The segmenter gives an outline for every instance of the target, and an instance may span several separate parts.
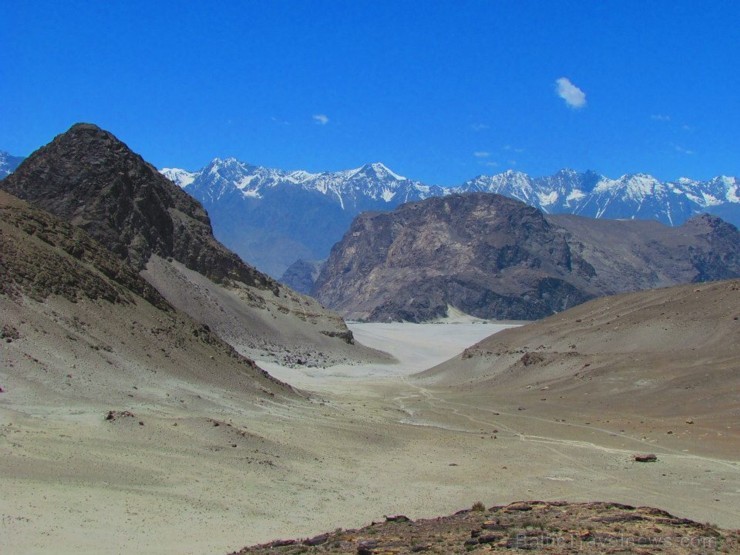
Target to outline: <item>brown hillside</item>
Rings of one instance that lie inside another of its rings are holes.
[[[721,440],[729,449],[740,441],[740,430],[736,427],[740,413],[740,279],[660,289],[601,298],[537,322],[501,332],[465,350],[460,356],[418,375],[422,382],[491,399],[506,399],[549,414],[617,415],[623,419],[657,418],[668,427],[678,424],[687,437],[702,434]]]

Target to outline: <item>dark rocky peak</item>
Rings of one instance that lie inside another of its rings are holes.
[[[480,318],[536,318],[590,298],[585,286],[580,291],[565,281],[571,279],[580,286],[591,270],[581,258],[571,252],[563,234],[549,223],[540,211],[519,201],[495,194],[466,193],[404,204],[391,213],[365,213],[357,217],[349,231],[333,249],[316,282],[313,292],[322,303],[343,312],[347,317],[380,320],[424,321],[446,315],[449,305]]]
[[[719,236],[738,235],[738,229],[733,225],[716,216],[711,215],[707,213],[704,213],[693,217],[686,221],[682,226],[696,233],[718,234]]]
[[[276,290],[277,283],[248,266],[214,239],[209,218],[202,205],[163,176],[112,134],[92,124],[79,123],[27,158],[14,173],[0,183],[1,188],[82,228],[117,255],[141,270],[153,254],[166,258],[172,258],[218,282],[233,279],[252,285]]]

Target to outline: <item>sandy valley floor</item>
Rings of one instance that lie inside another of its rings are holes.
[[[361,343],[393,353],[399,364],[297,370],[262,364],[271,374],[311,393],[311,402],[240,402],[237,392],[170,382],[160,395],[180,398],[178,403],[155,404],[132,399],[131,405],[104,407],[73,399],[67,404],[45,404],[43,397],[0,395],[0,553],[221,553],[281,537],[309,536],[339,527],[356,527],[398,512],[413,518],[447,514],[480,500],[489,505],[527,499],[605,500],[663,508],[679,516],[736,528],[740,522],[740,454],[723,446],[721,437],[701,444],[680,433],[667,435],[662,422],[623,422],[595,412],[582,418],[570,414],[564,423],[556,409],[511,398],[461,398],[456,394],[424,387],[408,375],[446,360],[494,331],[493,325],[463,324],[361,324],[350,326]],[[135,416],[105,421],[106,408],[131,411]],[[658,463],[633,463],[633,453],[657,453]]]

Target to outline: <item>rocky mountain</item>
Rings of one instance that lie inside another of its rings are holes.
[[[361,356],[362,348],[352,345],[351,334],[339,316],[326,310],[311,298],[299,295],[248,265],[214,239],[209,218],[201,204],[158,172],[113,135],[91,124],[78,124],[31,155],[9,176],[0,182],[1,188],[81,228],[122,260],[132,265],[174,305],[211,328],[243,354],[254,356],[270,356],[289,363],[294,357],[303,362],[327,363],[335,357]]]
[[[311,173],[304,171],[290,172],[249,165],[232,158],[216,159],[197,173],[168,168],[161,172],[200,201],[212,217],[216,236],[237,253],[271,275],[278,277],[297,259],[318,259],[326,257],[331,247],[346,230],[355,215],[366,210],[386,210],[404,202],[442,194],[443,190],[406,179],[378,163],[340,172]]]
[[[193,387],[205,383],[238,390],[257,401],[278,396],[295,398],[296,394],[290,387],[275,380],[201,324],[175,308],[131,266],[118,258],[79,227],[72,225],[5,192],[0,190],[0,268],[3,278],[0,283],[0,306],[2,310],[3,385],[12,395],[3,401],[11,403],[24,396],[24,392],[43,391],[45,400],[60,399],[66,404],[80,397],[118,409],[131,404],[132,385],[175,383],[179,380],[189,381]]]
[[[364,213],[357,217],[343,239],[335,245],[315,284],[313,294],[323,303],[350,318],[378,321],[426,321],[446,316],[450,307],[479,318],[534,320],[570,308],[591,298],[621,292],[699,281],[740,276],[740,235],[736,227],[712,216],[699,216],[674,229],[654,221],[619,221],[586,218],[568,215],[548,215],[522,202],[488,192],[451,195],[403,205],[389,213]]]
[[[23,160],[25,158],[21,157],[13,156],[6,152],[0,150],[0,179],[1,179],[13,172]]]
[[[679,225],[694,215],[705,212],[717,215],[736,225],[740,225],[740,196],[737,177],[719,177],[703,182],[687,179],[665,182],[644,174],[626,175],[614,180],[590,171],[581,173],[565,169],[551,176],[533,178],[521,172],[509,171],[491,176],[481,175],[456,187],[430,186],[401,177],[381,164],[370,164],[356,169],[330,173],[289,172],[250,165],[231,158],[226,160],[216,159],[197,173],[168,167],[161,172],[202,202],[213,219],[215,233],[225,244],[269,274],[278,277],[297,259],[315,260],[327,258],[332,245],[340,239],[355,216],[364,210],[388,211],[405,202],[462,192],[483,192],[496,193],[523,201],[548,213],[567,213],[597,218],[657,220],[667,225]]]

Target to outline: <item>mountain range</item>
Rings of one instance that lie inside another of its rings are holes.
[[[645,174],[626,175],[614,180],[591,171],[581,173],[566,168],[551,176],[531,177],[522,172],[508,171],[492,176],[481,175],[456,187],[431,186],[401,176],[379,163],[370,164],[351,170],[317,173],[277,170],[246,164],[233,158],[217,159],[196,173],[172,168],[162,169],[164,174],[204,204],[212,218],[216,236],[236,252],[269,274],[279,278],[295,260],[322,260],[327,257],[332,245],[339,241],[355,216],[364,211],[388,211],[403,203],[456,193],[477,192],[497,193],[522,201],[547,213],[564,213],[606,219],[640,219],[655,220],[673,226],[681,224],[694,215],[707,212],[718,216],[740,226],[740,194],[737,177],[720,176],[707,181],[699,181],[683,178],[676,181],[662,181]]]
[[[520,201],[496,194],[469,193],[448,195],[402,205],[391,212],[359,214],[341,241],[334,246],[316,281],[312,293],[322,303],[349,318],[376,321],[428,321],[448,316],[451,308],[479,318],[533,320],[562,311],[594,297],[679,284],[740,277],[740,234],[735,226],[708,214],[694,217],[675,228],[653,221],[596,219],[570,215],[549,215]]]

